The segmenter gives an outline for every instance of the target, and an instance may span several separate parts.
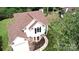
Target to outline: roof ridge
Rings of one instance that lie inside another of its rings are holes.
[[[28,12],[27,15],[31,17],[33,19],[34,19]]]
[[[29,27],[29,29],[35,25],[38,21],[34,20],[36,21]]]

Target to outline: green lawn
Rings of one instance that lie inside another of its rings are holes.
[[[5,19],[1,21],[0,22],[0,35],[2,38],[2,49],[3,51],[7,51],[9,47],[8,44],[8,34],[7,30],[8,24],[9,24],[11,19]]]

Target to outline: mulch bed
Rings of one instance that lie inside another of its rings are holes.
[[[43,45],[45,42],[44,38],[43,38],[38,42],[34,42],[30,44],[31,46],[30,45],[30,50],[33,51],[38,49],[43,46]]]

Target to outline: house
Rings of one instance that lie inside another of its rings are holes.
[[[28,42],[39,42],[42,39],[43,36],[46,36],[48,30],[48,22],[45,16],[43,14],[41,11],[31,11],[31,12],[16,13],[14,14],[14,18],[13,18],[14,22],[9,25],[9,27],[8,27],[8,32],[9,33],[8,36],[9,36],[9,42],[10,42],[10,46],[13,48],[13,50],[16,50],[16,51],[18,50],[21,49],[21,47],[23,44],[24,48],[22,48],[22,50],[26,49],[26,44],[25,44],[27,42],[27,45],[28,47],[31,47],[28,45]],[[29,48],[27,48],[27,50],[31,50]],[[24,44],[25,44],[25,47]],[[18,49],[17,49],[18,48]],[[33,50],[33,49],[32,49]]]

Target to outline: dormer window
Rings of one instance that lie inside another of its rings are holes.
[[[37,32],[41,32],[41,27],[37,27],[36,29],[35,27],[35,35]]]

